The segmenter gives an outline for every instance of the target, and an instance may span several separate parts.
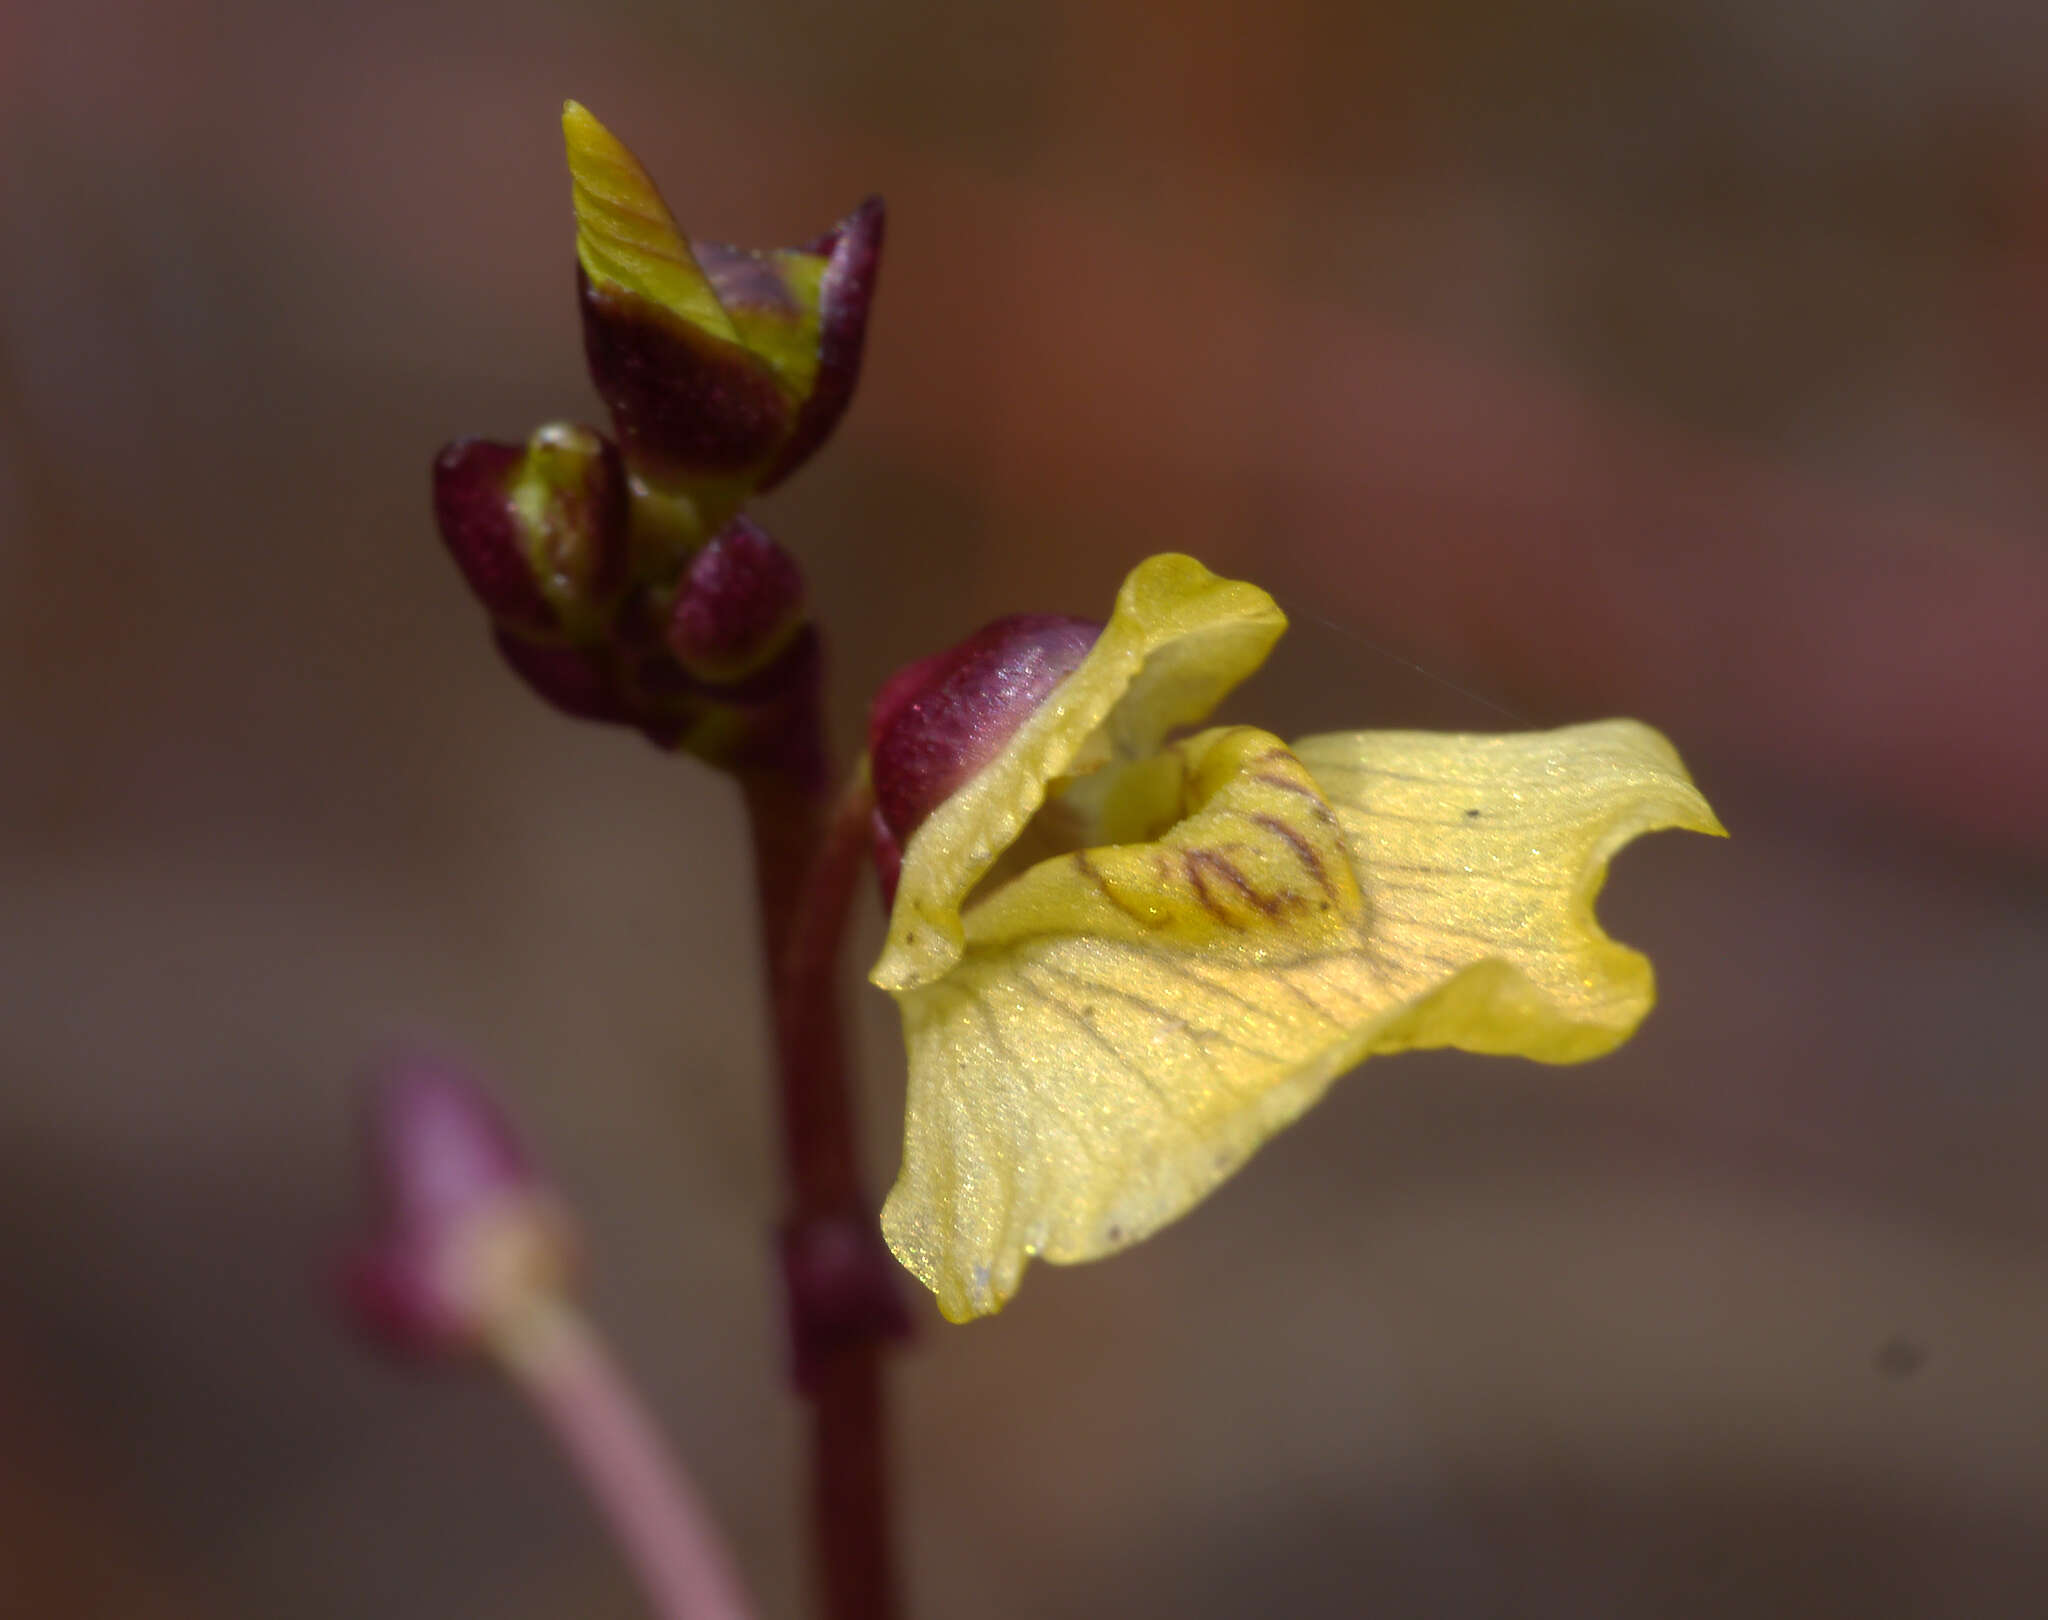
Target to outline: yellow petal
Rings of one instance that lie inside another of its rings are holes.
[[[960,910],[967,897],[1041,806],[1054,779],[1149,755],[1171,730],[1204,719],[1227,692],[1257,668],[1285,628],[1285,618],[1266,593],[1248,584],[1222,580],[1191,558],[1170,554],[1149,558],[1126,577],[1109,622],[1081,665],[1015,733],[1003,750],[931,814],[907,843],[887,941],[871,977],[877,987],[897,991],[930,982],[959,962],[963,939]]]
[[[564,106],[563,129],[571,177],[579,262],[592,282],[640,296],[710,335],[738,343],[735,328],[648,174],[628,149],[582,105],[572,100]]]
[[[1612,854],[1641,833],[1672,827],[1726,836],[1665,737],[1637,721],[1611,720],[1545,733],[1484,736],[1404,732],[1329,735],[1302,739],[1295,751],[1337,808],[1348,845],[1368,878],[1375,946],[1387,959],[1420,965],[1435,962],[1461,977],[1418,999],[1375,1040],[1374,1050],[1448,1046],[1566,1063],[1603,1054],[1628,1037],[1655,999],[1650,962],[1604,935],[1593,909]]]
[[[906,1158],[882,1218],[892,1248],[956,1321],[999,1308],[1032,1255],[1070,1263],[1111,1253],[1177,1217],[1368,1053],[1446,1044],[1561,1062],[1593,1056],[1624,1039],[1653,999],[1648,963],[1600,932],[1591,908],[1610,854],[1635,834],[1668,824],[1720,830],[1666,742],[1647,727],[1615,721],[1543,735],[1497,738],[1378,734],[1311,738],[1294,753],[1249,728],[1206,733],[1118,773],[1102,803],[1123,837],[1172,812],[1174,824],[1135,840],[1045,861],[968,909],[957,966],[898,992],[910,1058]]]

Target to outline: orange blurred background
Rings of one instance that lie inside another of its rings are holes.
[[[761,515],[806,561],[834,640],[840,741],[885,673],[1009,610],[1100,613],[1134,560],[1174,548],[1272,587],[1297,626],[1238,709],[1285,733],[1386,724],[1486,729],[1630,712],[1670,732],[1736,836],[1654,839],[1619,862],[1603,915],[1658,962],[1665,1004],[1615,1058],[1572,1071],[1441,1056],[1374,1063],[1181,1226],[1112,1264],[1034,1274],[995,1322],[930,1330],[897,1375],[908,1577],[921,1615],[2035,1615],[2048,1611],[2048,1106],[2037,1026],[2048,964],[2048,12],[1983,0],[1506,6],[1489,0],[1071,0],[1039,7],[779,0],[287,8],[193,0],[0,3],[0,1236],[0,1613],[75,1616],[633,1616],[637,1599],[537,1430],[492,1383],[394,1375],[337,1331],[323,1269],[351,1223],[351,1076],[392,1036],[436,1036],[483,1057],[589,1220],[597,1306],[718,1505],[769,1616],[801,1613],[796,1421],[782,1390],[766,1245],[776,1201],[739,814],[722,783],[631,738],[562,722],[513,688],[428,524],[425,468],[444,439],[596,414],[580,360],[558,103],[582,98],[639,151],[689,230],[751,244],[805,239],[875,190],[893,215],[865,387],[833,446]],[[860,995],[877,1190],[892,1171],[901,1061],[883,998]]]

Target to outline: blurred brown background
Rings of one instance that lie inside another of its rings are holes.
[[[690,230],[753,244],[804,238],[877,189],[893,223],[865,391],[832,449],[762,514],[805,557],[836,635],[841,739],[885,672],[1005,610],[1099,612],[1132,561],[1174,547],[1273,587],[1297,627],[1238,709],[1281,731],[1418,723],[1476,729],[1634,712],[1675,736],[1736,838],[1652,840],[1620,861],[1603,914],[1658,961],[1665,1004],[1623,1054],[1577,1071],[1433,1056],[1373,1064],[1178,1229],[1111,1265],[1035,1273],[992,1324],[932,1331],[898,1374],[907,1563],[920,1615],[2036,1615],[2048,1611],[2048,1113],[2038,1024],[2048,981],[2048,10],[1994,0],[1747,0],[1515,7],[1484,0],[1073,0],[1042,6],[687,0],[290,8],[193,0],[0,7],[0,1238],[0,1613],[72,1616],[631,1616],[636,1599],[532,1423],[490,1382],[399,1376],[336,1332],[322,1271],[351,1218],[350,1075],[392,1035],[438,1036],[485,1058],[589,1217],[599,1306],[716,1500],[771,1616],[800,1613],[795,1442],[763,1258],[775,1195],[739,818],[722,784],[631,739],[557,721],[504,678],[426,518],[426,462],[443,439],[594,413],[578,357],[558,102],[584,98],[640,151]],[[892,1172],[899,1061],[888,1006],[861,989],[877,1186]]]

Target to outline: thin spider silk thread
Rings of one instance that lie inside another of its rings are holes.
[[[1283,607],[1290,617],[1309,621],[1352,641],[1457,695],[1499,713],[1525,728],[1534,725],[1529,717],[1501,702],[1456,682],[1438,672],[1400,654],[1356,628],[1318,613],[1297,609],[1283,602]]]

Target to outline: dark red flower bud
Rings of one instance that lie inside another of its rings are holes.
[[[693,723],[670,743],[729,769],[770,771],[811,786],[823,786],[827,765],[817,720],[823,675],[822,641],[815,627],[805,623],[777,656],[762,668],[728,685],[691,682]]]
[[[889,859],[879,840],[886,834],[896,856],[928,814],[993,757],[1057,686],[1080,665],[1101,631],[1099,622],[1050,615],[1019,615],[1000,619],[953,648],[900,670],[882,689],[872,706],[869,731],[870,770],[877,803],[878,862]]]
[[[448,1063],[412,1056],[395,1063],[368,1095],[364,1121],[364,1155],[371,1196],[372,1235],[348,1260],[344,1273],[345,1300],[358,1325],[387,1348],[427,1358],[448,1358],[476,1350],[522,1306],[565,1290],[575,1268],[576,1244],[567,1210],[533,1165],[501,1112],[474,1078]]]
[[[596,283],[578,269],[587,368],[633,466],[661,484],[728,486],[720,492],[736,504],[792,431],[797,412],[780,387],[773,368],[736,341],[717,336],[632,293]]]
[[[603,649],[550,644],[527,640],[503,628],[495,633],[494,642],[502,657],[536,694],[560,711],[572,717],[612,723],[636,724],[640,719],[620,689],[611,655]]]
[[[677,593],[665,639],[668,648],[682,668],[702,680],[723,683],[739,680],[767,666],[787,645],[805,621],[805,585],[797,561],[753,521],[739,516],[691,560]]]
[[[859,372],[882,239],[882,205],[872,199],[808,247],[756,251],[685,238],[643,166],[585,108],[570,102],[563,123],[578,225],[579,297],[590,374],[611,413],[630,468],[651,487],[694,507],[701,535],[717,530],[749,494],[785,478],[824,442],[849,403]]]
[[[628,559],[628,491],[618,449],[592,428],[553,423],[537,430],[524,448],[472,438],[444,448],[434,465],[434,501],[439,530],[460,570],[495,623],[526,636],[593,636],[625,584]]]

